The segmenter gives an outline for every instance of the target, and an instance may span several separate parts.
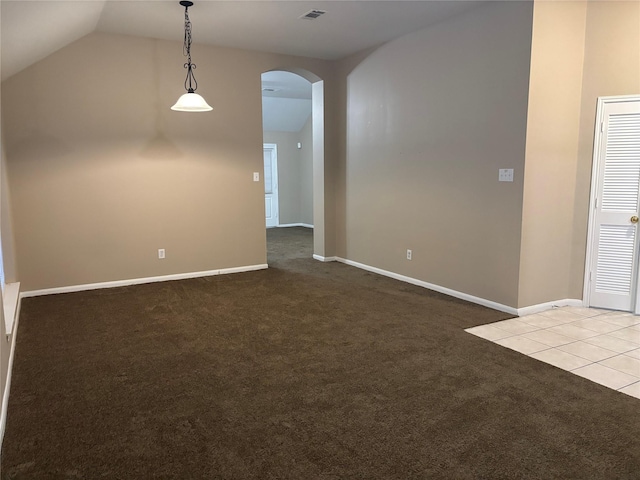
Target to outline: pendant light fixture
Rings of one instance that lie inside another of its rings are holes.
[[[193,1],[181,0],[180,5],[185,7],[185,27],[183,51],[184,55],[187,56],[187,62],[184,66],[187,70],[187,74],[184,85],[187,92],[180,97],[176,103],[170,108],[175,111],[192,112],[198,112],[211,111],[212,107],[205,101],[203,97],[195,92],[197,88],[197,82],[194,73],[196,65],[192,63],[191,58],[192,28],[187,9],[193,5]]]

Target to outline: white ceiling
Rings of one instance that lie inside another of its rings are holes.
[[[270,0],[244,1],[196,0],[189,12],[193,27],[194,44],[200,43],[326,59],[338,59],[432,24],[477,5],[478,1],[449,0],[445,1],[415,0],[352,0],[314,1],[298,0],[278,1]],[[184,8],[175,0],[0,0],[1,14],[2,76],[3,80],[70,43],[94,31],[98,31],[181,41],[183,36]],[[304,20],[298,18],[312,9],[326,10],[326,14],[315,20]]]
[[[298,75],[283,71],[271,71],[262,74],[262,94],[263,130],[268,131],[298,132],[304,127],[312,112],[312,87],[309,81]]]
[[[71,1],[59,2],[37,1],[11,1],[1,0],[0,6],[1,22],[1,67],[3,80],[42,59],[59,49],[95,30],[104,5],[102,1],[75,2]]]
[[[277,97],[286,98],[305,99],[312,100],[312,87],[310,82],[304,78],[294,73],[283,71],[270,71],[262,74],[261,78],[262,82],[262,93],[263,97]]]

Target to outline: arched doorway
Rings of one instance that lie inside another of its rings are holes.
[[[269,150],[269,159],[276,152],[278,169],[274,179],[268,178],[274,163],[269,161],[265,173],[265,214],[271,214],[271,219],[265,222],[265,226],[307,229],[312,237],[312,246],[307,253],[297,244],[291,248],[298,249],[291,254],[317,258],[324,256],[324,82],[313,73],[299,69],[283,68],[262,73],[263,117],[263,143]],[[268,198],[275,186],[278,197],[276,204]],[[267,238],[283,237],[282,233],[268,231]],[[278,204],[277,220],[274,222],[272,206]]]

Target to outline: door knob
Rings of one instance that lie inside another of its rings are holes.
[[[636,224],[639,222],[639,217],[635,215],[630,218],[631,223]]]

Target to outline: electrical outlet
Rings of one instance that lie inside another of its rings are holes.
[[[158,258],[160,259],[164,259],[165,257],[165,249],[158,249]]]
[[[502,182],[513,182],[514,178],[514,170],[512,169],[499,169],[499,181]]]
[[[412,260],[412,250],[408,249],[407,250],[406,256],[407,260]]]

